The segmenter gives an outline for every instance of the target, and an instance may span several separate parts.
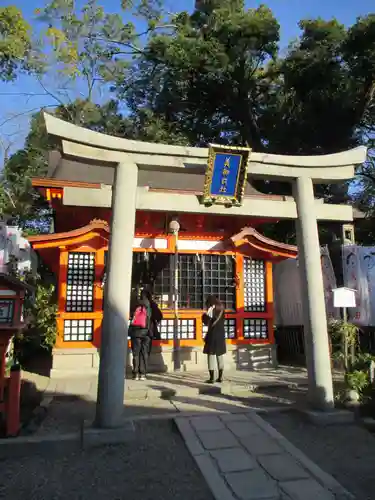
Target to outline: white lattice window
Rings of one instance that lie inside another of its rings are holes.
[[[256,339],[263,340],[268,340],[268,325],[267,320],[263,319],[256,319],[250,318],[252,319],[244,319],[243,332],[244,338],[258,340]]]
[[[73,341],[83,342],[86,341],[92,341],[93,337],[93,320],[64,320],[64,341],[68,342]]]
[[[227,318],[229,319],[225,319],[225,324],[224,322],[226,337],[228,339],[232,339],[236,338],[236,319],[232,318]]]
[[[246,312],[265,312],[266,310],[265,274],[265,261],[248,258],[244,258],[244,307]]]
[[[236,338],[236,319],[234,318],[228,318],[224,320],[225,336],[228,339],[232,339]],[[207,326],[203,325],[202,330],[202,339],[206,336],[208,328]]]
[[[195,319],[180,319],[178,322],[178,335],[179,339],[184,340],[192,340],[196,338],[196,323]],[[174,319],[163,319],[161,323],[159,328],[160,334],[162,340],[173,340],[174,336]]]
[[[68,260],[67,281],[66,304],[66,312],[93,312],[93,302],[95,271],[95,253],[72,252],[74,253],[69,253]]]

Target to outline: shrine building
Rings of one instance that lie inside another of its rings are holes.
[[[179,214],[180,229],[178,237],[178,311],[179,333],[183,367],[188,370],[206,368],[206,360],[202,352],[204,331],[202,316],[207,298],[211,295],[218,296],[225,303],[226,313],[225,323],[228,347],[227,367],[245,368],[276,365],[273,329],[273,306],[272,265],[282,259],[297,256],[297,248],[268,239],[255,229],[262,221],[249,218],[244,221],[231,217]],[[55,233],[29,237],[30,242],[41,258],[58,277],[58,334],[54,356],[54,369],[98,368],[98,352],[100,348],[104,290],[102,286],[108,249],[110,209],[94,207],[72,207],[64,205],[64,182],[34,179],[33,184],[41,189],[55,211]],[[173,369],[174,330],[173,275],[176,246],[175,236],[167,230],[174,215],[164,212],[137,211],[133,252],[132,290],[134,294],[144,287],[150,290],[163,313],[164,318],[159,328],[160,340],[155,340],[150,365],[151,370]],[[88,185],[84,189],[99,189],[94,185]],[[74,187],[83,188],[78,182]],[[257,348],[255,359],[253,352]]]

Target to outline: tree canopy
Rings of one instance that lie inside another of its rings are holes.
[[[265,5],[248,9],[243,0],[197,0],[193,12],[167,13],[159,0],[122,0],[123,14],[108,13],[93,0],[89,0],[80,11],[71,0],[54,0],[36,13],[40,23],[38,43],[33,52],[33,65],[28,66],[56,105],[55,112],[66,120],[114,135],[144,140],[198,146],[211,143],[250,145],[254,150],[283,154],[325,154],[339,152],[366,142],[370,148],[369,162],[359,169],[356,183],[337,186],[317,186],[316,194],[329,202],[354,202],[371,215],[375,205],[375,172],[372,157],[374,117],[375,47],[375,13],[358,18],[352,26],[346,27],[334,19],[305,19],[300,21],[301,35],[284,50],[280,50],[280,26],[272,11]],[[45,151],[49,146],[39,114],[31,121],[31,129],[23,150],[16,152],[6,164],[3,183],[19,202],[17,214],[30,217],[25,205],[34,206],[27,187],[28,177],[43,174],[46,164]],[[289,193],[287,185],[280,183],[258,183],[257,187],[271,193]],[[44,79],[52,73],[59,78],[55,88],[47,87]],[[25,41],[23,52],[29,50],[30,37],[21,37]],[[11,79],[17,66],[12,66]],[[81,92],[73,94],[78,86]]]
[[[31,29],[29,25],[22,16],[22,12],[15,6],[9,6],[5,7],[0,7],[0,80],[9,81],[16,79],[17,70],[21,67],[25,65],[28,52],[31,45]]]

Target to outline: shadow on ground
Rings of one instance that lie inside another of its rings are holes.
[[[227,374],[227,378],[222,385],[218,384],[212,385],[206,384],[204,374],[200,373],[176,373],[150,374],[146,383],[126,380],[126,388],[124,399],[124,418],[148,418],[152,416],[169,418],[181,413],[190,414],[213,412],[233,413],[254,410],[304,408],[307,404],[307,387],[299,368],[283,368],[270,373],[255,372],[249,379],[249,372],[235,372]],[[97,390],[97,378],[67,378],[56,382],[54,386],[45,387],[45,392],[39,390],[28,380],[29,390],[24,393],[22,414],[23,426],[22,434],[42,434],[71,432],[81,428],[83,422],[87,421],[92,422],[95,415],[95,405]],[[33,413],[43,395],[49,397],[50,401],[47,409],[38,409]],[[38,378],[37,384],[46,383],[47,378]],[[268,384],[262,385],[262,377],[267,378]],[[284,385],[277,382],[281,373]],[[252,387],[250,382],[256,380],[257,386]],[[27,374],[31,379],[37,377],[35,374]]]
[[[233,413],[274,408],[286,409],[297,406],[302,407],[306,398],[306,390],[280,388],[273,394],[266,394],[266,391],[254,392],[241,390],[238,394],[221,394],[219,385],[213,387],[198,381],[186,384],[187,392],[184,391],[183,384],[180,379],[176,384],[176,392],[170,397],[155,397],[131,398],[135,391],[125,391],[124,402],[124,419],[138,419],[154,417],[158,418],[162,417],[171,418],[179,414],[196,414],[214,412]],[[39,413],[36,419],[24,427],[23,434],[35,433],[39,435],[74,432],[81,428],[84,422],[93,422],[95,415],[96,386],[87,389],[87,395],[58,390],[51,395],[52,399],[45,414]],[[150,375],[148,382],[148,390],[169,394],[174,382],[167,377],[168,384],[163,385],[160,378]]]
[[[172,421],[166,420],[157,422],[147,421],[135,422],[136,439],[123,444],[109,445],[83,450],[63,452],[56,450],[52,443],[45,452],[0,461],[1,473],[0,495],[2,499],[21,500],[43,500],[47,499],[62,500],[78,500],[87,499],[94,500],[121,499],[144,500],[185,500],[190,497],[199,500],[214,500],[201,474]]]

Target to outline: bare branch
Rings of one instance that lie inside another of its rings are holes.
[[[37,79],[39,83],[45,92],[58,103],[59,103],[59,105],[65,109],[65,110],[69,115],[71,121],[74,121],[74,118],[68,107],[66,103],[56,95],[47,89],[41,80],[39,76],[37,76]],[[66,97],[68,97],[68,94],[66,94]]]
[[[58,102],[61,106],[66,106],[66,102],[65,104],[60,98],[55,95],[50,91],[46,88],[41,79],[38,74],[36,77],[38,82],[45,92],[48,95]]]
[[[14,202],[13,198],[10,193],[9,190],[4,188],[4,191],[8,198],[9,198],[10,202],[14,209],[15,207],[16,209],[16,204]]]
[[[95,39],[95,40],[100,42],[111,43],[122,46],[130,48],[132,51],[143,55],[144,53],[145,55],[146,51],[141,49],[130,42],[123,42],[116,40],[111,40],[100,37],[94,36],[90,37]],[[115,56],[117,53],[112,54]],[[86,38],[90,38],[89,36]],[[129,54],[130,55],[133,53]]]
[[[14,119],[19,118],[19,117],[28,115],[30,113],[41,111],[41,109],[48,108],[52,108],[56,107],[55,103],[54,105],[48,105],[44,106],[41,108],[40,106],[27,110],[27,111],[16,114],[6,119],[2,122],[0,122],[0,128]]]
[[[2,151],[3,160],[3,164],[5,164],[7,160],[9,151],[11,147],[12,143],[13,142],[7,141],[7,144],[0,136],[0,148]]]
[[[164,25],[159,25],[148,29],[142,33],[139,33],[134,36],[139,37],[141,37],[146,35],[153,31],[159,30],[162,29],[177,29],[178,27],[177,25],[173,24],[168,24]]]
[[[45,93],[36,93],[18,92],[0,92],[0,95],[15,96],[26,96],[30,97],[39,96],[44,96],[47,94]]]

